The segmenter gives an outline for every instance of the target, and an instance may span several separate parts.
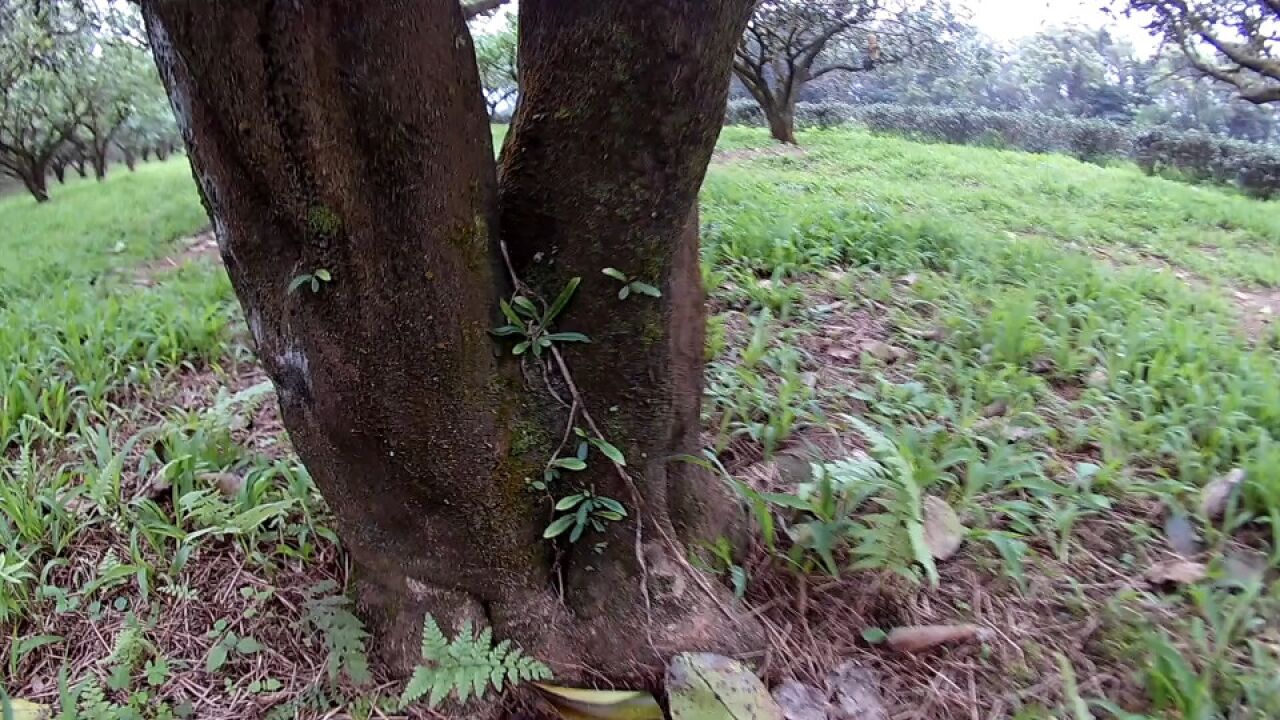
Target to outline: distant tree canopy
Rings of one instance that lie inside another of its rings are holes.
[[[759,3],[735,54],[734,74],[765,112],[773,137],[782,142],[794,142],[794,107],[807,83],[835,72],[862,72],[939,52],[954,38],[958,27],[947,0],[764,0]]]
[[[142,35],[140,22],[131,8],[124,4],[10,0],[0,0],[0,172],[18,179],[39,203],[48,200],[47,176],[51,173],[63,180],[66,166],[91,164],[98,178],[105,177],[109,153],[117,152],[132,166],[135,155],[166,154],[179,143],[176,126]]]
[[[477,64],[487,107],[491,120],[497,121],[503,116],[510,116],[512,108],[506,107],[508,103],[513,102],[518,93],[518,81],[516,61],[517,37],[516,16],[509,13],[498,27],[482,31],[472,27]]]
[[[1199,73],[1232,87],[1242,99],[1257,104],[1280,103],[1280,0],[1129,0],[1124,8],[1131,14],[1146,17],[1152,32],[1181,50],[1190,66]]]
[[[804,86],[798,100],[807,103],[837,102],[855,105],[882,104],[963,106],[1105,120],[1143,126],[1164,126],[1178,130],[1198,130],[1254,142],[1280,142],[1275,105],[1257,105],[1241,99],[1234,86],[1208,78],[1190,66],[1180,51],[1149,56],[1139,52],[1125,36],[1103,29],[1051,28],[1003,47],[973,28],[960,25],[942,54],[926,54],[894,64],[882,64],[870,72],[826,74]],[[747,97],[746,88],[740,88],[737,97]]]

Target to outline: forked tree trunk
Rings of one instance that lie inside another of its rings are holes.
[[[795,114],[797,98],[808,76],[807,72],[800,68],[794,68],[788,76],[771,76],[740,64],[735,69],[738,78],[756,101],[765,117],[772,137],[779,142],[790,144],[797,144],[795,133]]]
[[[359,604],[393,667],[405,672],[417,658],[417,635],[426,611],[453,627],[465,617],[482,620],[572,677],[584,665],[614,678],[645,678],[675,649],[738,648],[750,633],[730,621],[682,568],[678,542],[706,536],[708,519],[726,520],[733,510],[714,482],[673,457],[696,450],[705,319],[699,282],[695,201],[722,118],[730,56],[751,8],[751,0],[680,0],[660,6],[623,0],[524,0],[520,7],[523,96],[505,148],[500,201],[485,107],[468,32],[457,0],[178,3],[150,0],[142,4],[152,47],[184,133],[193,169],[262,362],[273,380],[293,443],[336,514],[339,532],[355,563]],[[565,411],[549,399],[535,364],[523,374],[508,344],[497,344],[488,331],[502,322],[497,300],[511,292],[498,244],[500,215],[518,274],[549,298],[576,275],[583,283],[556,327],[590,334],[593,343],[565,351],[586,406],[626,457],[641,498],[599,457],[552,489],[558,497],[589,486],[628,505],[630,516],[564,550],[561,560],[540,535],[552,516],[548,499],[525,485],[545,467],[564,431]],[[618,284],[600,272],[611,266],[662,289],[662,296],[617,300]],[[332,278],[316,292],[286,290],[292,278],[324,268]]]

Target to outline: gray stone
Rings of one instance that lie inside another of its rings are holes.
[[[773,698],[781,709],[784,720],[828,720],[830,707],[826,697],[822,691],[794,680],[788,680],[773,690]]]
[[[835,706],[829,716],[833,720],[888,720],[889,716],[882,699],[878,681],[873,671],[852,662],[845,662],[828,676],[828,685]]]

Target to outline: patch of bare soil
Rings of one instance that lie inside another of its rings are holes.
[[[1280,314],[1280,288],[1270,287],[1265,288],[1232,286],[1216,284],[1203,276],[1173,263],[1164,257],[1146,252],[1120,254],[1095,248],[1094,254],[1108,264],[1115,266],[1137,265],[1168,272],[1194,289],[1219,293],[1235,307],[1239,316],[1241,332],[1251,341],[1257,342],[1275,325]],[[1212,255],[1211,245],[1200,248]]]
[[[151,287],[157,283],[160,276],[192,262],[207,259],[218,260],[219,251],[216,239],[211,228],[178,241],[172,251],[166,256],[134,269],[134,283],[143,287]]]
[[[807,154],[804,148],[796,145],[773,145],[762,148],[747,148],[718,151],[713,154],[712,164],[726,164],[764,158],[789,157],[802,157]]]

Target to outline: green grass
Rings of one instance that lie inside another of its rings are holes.
[[[723,467],[740,478],[776,533],[747,558],[720,544],[707,559],[753,605],[771,600],[777,573],[853,576],[846,590],[897,594],[805,619],[806,642],[828,621],[893,624],[975,621],[1004,633],[956,664],[945,654],[927,671],[942,684],[976,683],[980,716],[1060,718],[1086,704],[1097,717],[1258,718],[1280,716],[1280,585],[1238,572],[1243,556],[1280,569],[1280,337],[1244,325],[1231,289],[1280,285],[1280,207],[1218,189],[1147,177],[1127,166],[1103,168],[1061,157],[917,143],[840,128],[802,134],[803,153],[741,157],[712,166],[702,196],[704,274],[712,297],[705,420]],[[71,658],[83,669],[67,690],[82,706],[131,704],[160,717],[192,699],[156,669],[162,663],[212,691],[196,708],[261,712],[254,694],[284,693],[281,713],[388,707],[395,699],[357,692],[343,679],[367,673],[360,624],[322,579],[342,576],[334,537],[305,470],[273,445],[277,430],[253,431],[267,397],[260,385],[216,396],[208,385],[220,378],[244,386],[238,311],[224,272],[203,262],[138,283],[138,268],[206,223],[183,158],[60,188],[45,206],[15,195],[0,204],[0,626],[0,654],[11,691],[29,693]],[[1201,529],[1206,580],[1160,591],[1141,579],[1147,567],[1170,556],[1161,522],[1182,513]],[[897,679],[903,703],[930,706],[936,717],[971,717],[966,693],[931,694],[912,662],[869,645],[842,645],[838,651]],[[935,562],[921,539],[927,510],[942,500],[968,527],[957,557]],[[1199,518],[1201,489],[1234,467],[1248,472],[1225,522]],[[760,461],[799,452],[808,442],[827,449],[816,464],[752,493]],[[261,639],[294,666],[278,677],[252,676]],[[720,150],[770,147],[762,129],[726,128]],[[254,576],[238,591],[205,597],[199,584],[233,570]],[[213,487],[230,475],[244,484],[226,497]],[[192,626],[161,631],[175,614]],[[169,487],[145,492],[156,477]]]
[[[733,315],[755,316],[754,328],[710,366],[711,421],[726,433],[763,440],[764,451],[806,434],[805,426],[870,435],[842,417],[852,413],[879,427],[880,446],[870,466],[831,465],[819,477],[836,499],[821,507],[806,507],[804,536],[826,540],[788,553],[784,562],[808,571],[829,567],[834,552],[921,580],[911,537],[922,492],[944,497],[969,522],[970,559],[1023,589],[1038,581],[1040,600],[1008,600],[1034,613],[1119,618],[1107,630],[1129,638],[1090,658],[1139,687],[1145,702],[1128,701],[1128,710],[1191,717],[1271,717],[1277,710],[1276,585],[1255,583],[1248,601],[1233,600],[1234,578],[1222,569],[1243,543],[1260,544],[1276,568],[1280,518],[1280,359],[1275,331],[1249,338],[1231,301],[1231,286],[1275,285],[1280,246],[1280,207],[1214,189],[1149,178],[1128,167],[1102,168],[1060,157],[916,143],[849,130],[807,133],[802,156],[764,157],[716,169],[703,191],[704,250],[714,297],[729,310],[711,328],[733,326]],[[1210,576],[1198,603],[1129,588],[1113,595],[1079,588],[1128,576],[1140,590],[1143,569],[1168,554],[1158,522],[1162,513],[1198,513],[1201,488],[1233,467],[1248,471],[1237,505],[1225,528],[1204,525]],[[831,370],[831,359],[816,351],[828,325],[853,325],[849,313],[880,328],[910,360],[889,366],[864,354],[854,368]],[[1205,630],[1210,606],[1232,605],[1234,627]],[[1051,633],[1028,643],[1046,658],[1063,649]],[[1204,282],[1184,283],[1166,265],[1194,271]],[[817,374],[817,408],[800,379]],[[882,512],[866,517],[861,498],[875,497]],[[1057,674],[1050,662],[1029,675]],[[1127,671],[1126,662],[1151,669],[1146,674]]]
[[[187,269],[149,292],[137,286],[137,266],[171,248],[173,241],[208,224],[184,158],[142,166],[136,173],[114,172],[107,182],[77,181],[54,191],[52,202],[40,205],[21,195],[0,200],[0,226],[7,229],[0,241],[0,356],[6,360],[0,371],[0,447],[13,442],[25,417],[39,422],[58,434],[69,429],[78,415],[106,413],[113,399],[131,387],[144,386],[186,361],[213,362],[225,353],[232,307],[224,274],[204,268]]]
[[[87,282],[111,268],[131,268],[169,248],[170,241],[189,234],[209,222],[198,199],[186,158],[175,158],[167,162],[143,164],[133,174],[117,168],[103,185],[92,180],[72,179],[65,186],[52,185],[52,202],[38,205],[27,195],[14,195],[0,199],[0,282],[0,306],[16,298],[60,291],[64,284]]]

